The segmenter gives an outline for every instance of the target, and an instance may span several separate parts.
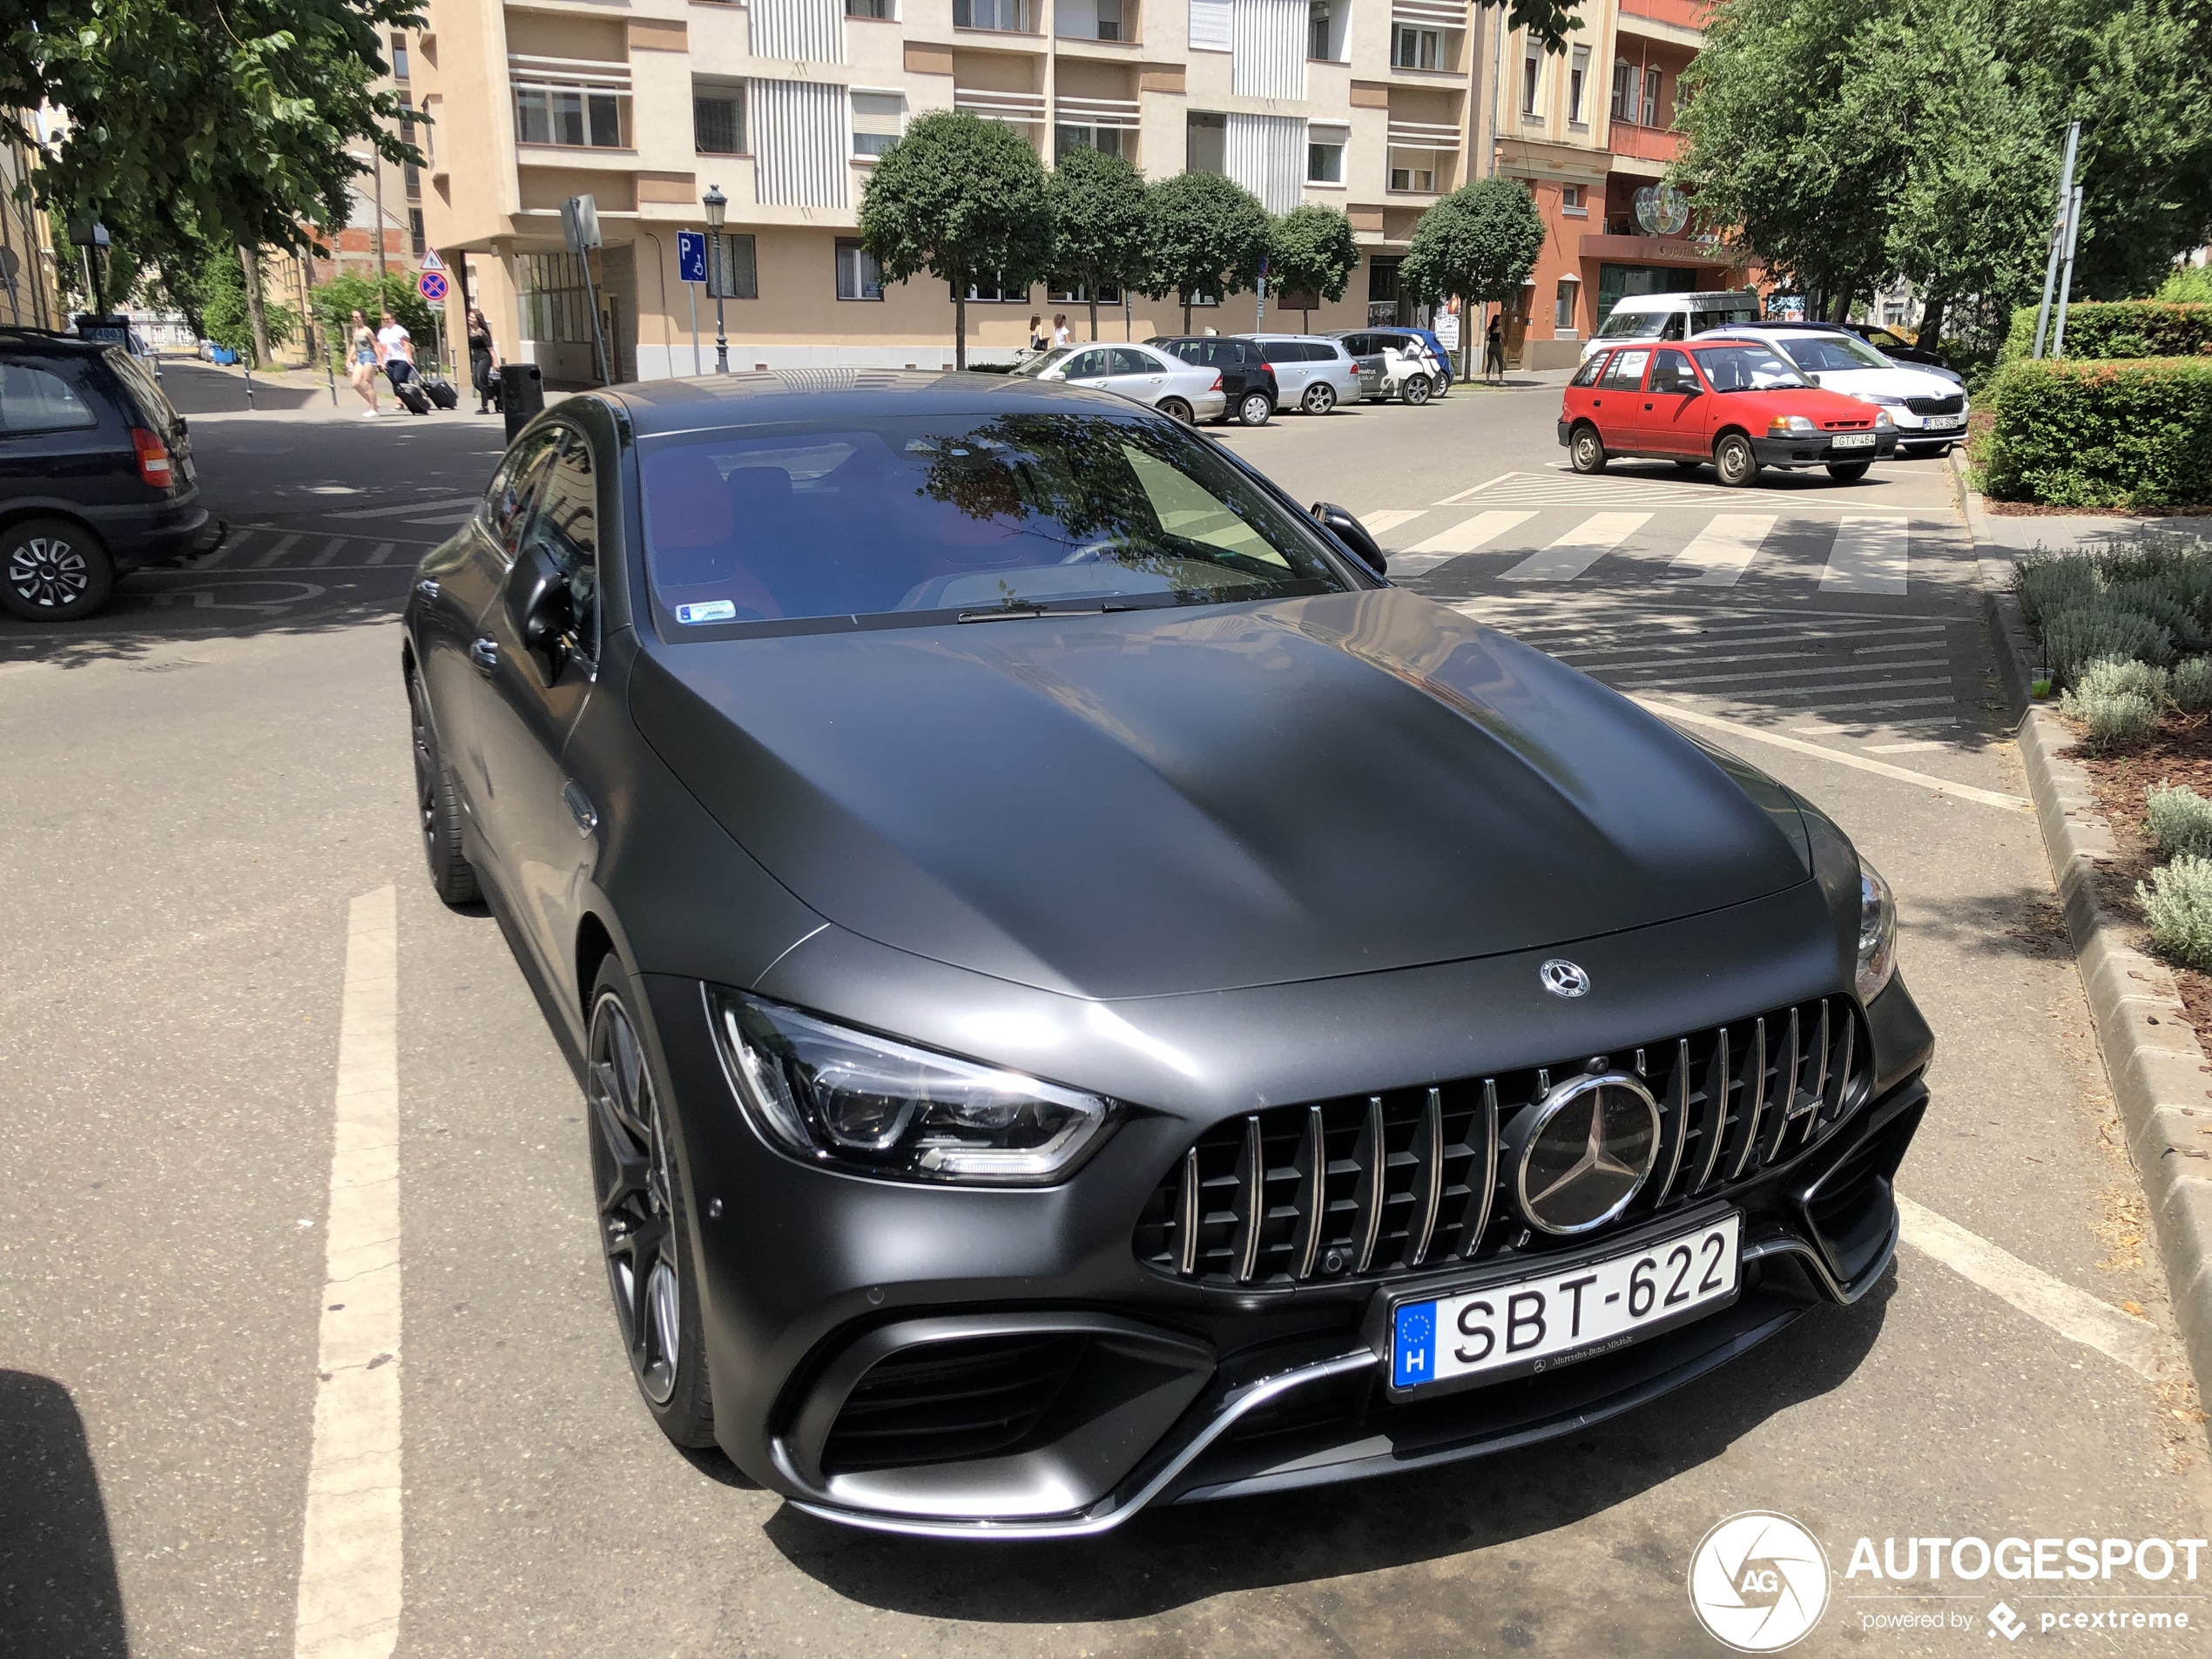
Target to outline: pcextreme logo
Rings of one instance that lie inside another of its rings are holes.
[[[1753,1511],[1730,1516],[1710,1530],[1694,1552],[1689,1575],[1689,1598],[1700,1622],[1713,1637],[1737,1651],[1768,1654],[1792,1646],[1812,1629],[1827,1606],[1831,1574],[1823,1547],[1811,1533],[1791,1518],[1775,1513]]]

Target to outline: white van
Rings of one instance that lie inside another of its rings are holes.
[[[1660,293],[1622,296],[1598,331],[1581,348],[1583,361],[1598,349],[1624,342],[1649,342],[1678,340],[1718,328],[1757,324],[1762,307],[1756,290]]]

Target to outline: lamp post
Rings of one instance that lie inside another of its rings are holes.
[[[105,309],[100,254],[111,246],[110,233],[105,225],[95,219],[78,219],[70,221],[69,231],[71,242],[81,249],[88,282],[91,288],[95,314],[105,320]]]
[[[723,233],[727,199],[717,185],[711,185],[702,201],[711,241],[709,268],[710,286],[715,297],[716,309],[718,373],[727,374],[728,368],[724,302],[726,287],[727,262]]]

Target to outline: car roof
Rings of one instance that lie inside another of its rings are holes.
[[[1333,336],[1317,334],[1311,334],[1292,333],[1266,333],[1245,332],[1232,337],[1261,342],[1303,341],[1333,341]]]
[[[0,350],[49,354],[58,356],[98,356],[109,349],[115,342],[90,341],[51,331],[10,325],[0,325]]]
[[[779,369],[637,382],[590,395],[621,404],[638,435],[815,421],[951,415],[983,416],[1008,413],[1099,413],[1127,417],[1135,412],[1130,401],[1113,393],[1022,377],[946,371],[908,371],[866,368]]]

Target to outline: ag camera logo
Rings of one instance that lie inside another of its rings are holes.
[[[1728,1647],[1746,1653],[1771,1653],[1792,1646],[1812,1629],[1826,1608],[1830,1591],[1830,1572],[1824,1551],[1817,1539],[1792,1519],[1772,1512],[1746,1512],[1724,1519],[1703,1537],[1692,1557],[1688,1585],[1692,1608],[1708,1633]]]

